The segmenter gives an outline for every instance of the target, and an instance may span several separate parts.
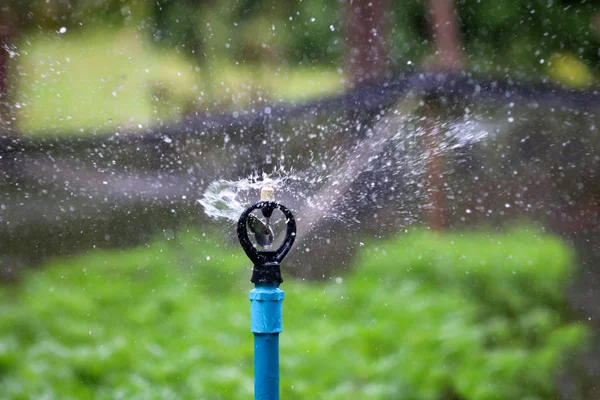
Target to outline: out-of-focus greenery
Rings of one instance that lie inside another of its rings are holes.
[[[159,52],[140,39],[133,31],[121,31],[116,33],[105,31],[87,35],[62,38],[58,40],[45,37],[31,38],[31,46],[26,46],[26,54],[22,55],[20,67],[21,78],[18,87],[18,122],[22,131],[32,130],[37,132],[55,131],[63,127],[67,132],[78,133],[81,127],[101,128],[107,126],[148,124],[153,116],[157,119],[182,114],[200,92],[198,75],[186,59],[174,53]]]
[[[458,2],[467,52],[470,56],[472,63],[480,69],[500,72],[505,68],[512,74],[521,72],[534,77],[545,76],[552,65],[550,59],[554,54],[571,55],[597,71],[600,66],[600,55],[597,50],[600,40],[598,20],[599,10],[597,3],[592,1],[575,1],[571,0],[559,1],[536,0],[528,2],[517,0],[492,1],[488,0],[465,0]]]
[[[567,86],[580,88],[588,86],[594,82],[594,73],[600,69],[600,9],[597,2],[572,0],[559,1],[535,0],[526,2],[519,0],[461,0],[456,2],[460,26],[460,39],[466,59],[466,68],[478,72],[529,80],[550,79]],[[407,58],[416,64],[434,49],[428,26],[428,14],[421,0],[398,0],[394,2],[394,25],[390,44],[394,59],[401,67],[405,65]]]
[[[156,1],[114,0],[64,2],[53,0],[37,3],[24,0],[14,0],[11,6],[23,29],[54,31],[63,26],[76,30],[87,27],[131,28],[152,39],[157,44],[189,55],[201,62],[207,59],[222,58],[235,59],[243,63],[263,62],[274,56],[276,63],[338,64],[344,53],[345,21],[348,11],[346,3],[333,0],[222,0],[218,2],[203,0]],[[504,68],[520,69],[536,75],[545,74],[549,66],[547,62],[554,53],[572,54],[596,70],[600,67],[600,56],[597,50],[600,40],[600,10],[596,2],[589,0],[564,0],[560,1],[534,0],[526,2],[519,0],[462,0],[455,1],[461,26],[461,39],[473,68],[503,72]],[[430,36],[428,3],[421,0],[395,0],[384,4],[391,21],[391,34],[387,44],[397,65],[403,69],[408,59],[418,66],[421,57],[435,50]]]
[[[347,7],[343,2],[332,0],[277,1],[273,0],[226,0],[217,2],[189,0],[152,2],[127,0],[29,2],[16,0],[10,6],[13,17],[19,20],[20,39],[10,51],[16,54],[13,71],[13,100],[19,107],[17,124],[21,130],[34,132],[144,125],[166,119],[176,119],[187,113],[235,107],[242,108],[261,101],[294,100],[330,94],[344,89],[344,79],[340,74],[344,67]],[[469,70],[533,80],[548,79],[571,87],[584,88],[594,83],[596,71],[600,68],[600,8],[592,1],[463,0],[456,2],[461,24],[461,38]],[[402,0],[389,3],[390,30],[386,34],[392,69],[399,71],[421,65],[436,50],[430,34],[426,2],[419,0]]]
[[[502,234],[434,234],[420,231],[383,243],[371,243],[362,254],[353,272],[323,283],[284,281],[284,332],[281,337],[281,392],[284,399],[556,399],[555,380],[558,371],[570,368],[566,361],[585,342],[586,328],[568,320],[563,291],[571,270],[571,251],[557,239],[524,229]],[[17,286],[1,289],[0,338],[0,392],[9,399],[239,399],[252,397],[252,337],[249,331],[248,262],[241,253],[204,236],[190,231],[169,241],[161,240],[131,251],[94,251],[84,257],[56,261],[30,274]]]
[[[266,103],[298,101],[339,92],[344,89],[344,78],[329,53],[340,53],[341,45],[333,24],[337,21],[336,2],[325,4],[310,0],[285,9],[280,3],[226,1],[220,2],[192,1],[120,1],[105,0],[97,2],[79,1],[67,5],[54,0],[44,5],[18,1],[11,5],[14,17],[21,19],[19,39],[10,51],[14,58],[12,72],[12,91],[19,131],[27,133],[88,133],[156,124],[164,120],[174,120],[194,112],[202,113],[254,107]],[[322,13],[316,19],[307,9],[313,10],[318,6]]]
[[[133,30],[108,31],[104,30],[69,37],[68,32],[58,39],[41,36],[28,38],[19,59],[16,104],[18,126],[22,132],[33,132],[37,134],[64,132],[74,134],[90,133],[118,127],[132,128],[154,124],[162,120],[173,120],[193,112],[207,112],[247,106],[257,101],[294,101],[333,93],[343,89],[341,77],[335,70],[323,68],[274,68],[268,65],[251,66],[235,64],[224,58],[197,66],[180,53],[153,46]]]

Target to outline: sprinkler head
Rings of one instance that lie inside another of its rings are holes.
[[[237,228],[237,232],[238,238],[243,249],[247,255],[254,264],[251,282],[256,284],[271,285],[279,285],[282,281],[280,267],[280,263],[290,250],[294,242],[296,235],[296,223],[293,215],[290,210],[281,204],[271,201],[259,201],[246,209],[241,215],[238,221]],[[286,222],[286,227],[285,238],[279,247],[275,250],[268,249],[273,242],[274,235],[269,225],[269,220],[274,210],[278,210],[282,212]],[[260,210],[265,218],[267,222],[265,223],[251,213],[256,210]],[[257,244],[266,249],[260,250],[254,245],[250,239],[249,233],[254,233]]]

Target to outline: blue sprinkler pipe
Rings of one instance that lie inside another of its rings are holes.
[[[296,236],[296,225],[292,213],[283,205],[270,201],[260,201],[247,208],[240,217],[237,227],[237,234],[243,249],[254,264],[251,282],[255,284],[255,288],[251,290],[249,296],[251,303],[251,330],[254,335],[254,386],[255,400],[279,400],[279,334],[282,330],[282,304],[284,297],[284,292],[278,287],[282,282],[280,267],[280,263],[291,248]],[[257,242],[261,247],[269,247],[273,240],[273,234],[269,225],[269,220],[274,209],[279,209],[285,216],[287,225],[285,239],[279,248],[275,251],[265,250],[260,251],[254,246],[249,237],[248,229],[254,234]],[[255,210],[260,210],[267,221],[266,224],[250,213]]]
[[[254,289],[250,291],[251,311],[251,330],[254,335],[254,349],[255,399],[268,400],[279,400],[279,334],[282,330],[282,303],[284,296],[284,292],[276,286],[257,285]]]

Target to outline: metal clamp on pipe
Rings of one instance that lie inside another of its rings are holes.
[[[290,210],[284,206],[274,201],[273,191],[272,187],[264,187],[261,191],[261,200],[247,208],[239,218],[237,226],[237,234],[241,245],[247,255],[254,264],[251,281],[256,286],[249,294],[251,305],[251,330],[254,335],[254,350],[255,400],[279,400],[279,334],[282,330],[282,302],[284,298],[284,292],[278,287],[282,282],[280,264],[293,245],[296,235],[296,225],[294,217]],[[279,210],[283,213],[286,223],[286,231],[284,240],[277,250],[270,250],[274,240],[274,234],[270,225],[270,220],[275,210]],[[249,231],[253,234],[257,244],[265,250],[260,250],[251,242]],[[259,209],[265,221],[251,213]]]

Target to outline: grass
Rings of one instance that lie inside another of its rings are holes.
[[[343,89],[343,78],[334,70],[319,68],[292,68],[269,65],[254,66],[237,63],[230,59],[216,59],[204,66],[197,66],[189,59],[174,51],[156,48],[139,32],[132,30],[83,30],[79,31],[32,36],[24,38],[17,48],[21,49],[12,68],[13,83],[16,95],[17,125],[20,131],[27,134],[40,135],[64,132],[80,135],[121,127],[132,128],[154,124],[163,120],[175,120],[188,113],[196,111],[202,112],[246,107],[252,102],[267,99],[274,101],[300,101],[337,92]]]

